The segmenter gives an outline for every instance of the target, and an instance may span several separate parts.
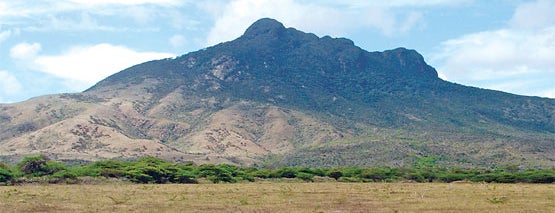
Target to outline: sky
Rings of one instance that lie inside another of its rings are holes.
[[[80,92],[112,74],[136,64],[151,60],[175,57],[239,37],[249,25],[260,18],[269,17],[281,22],[286,26],[321,36],[344,37],[353,40],[356,45],[368,51],[380,51],[402,47],[417,50],[431,66],[435,67],[442,79],[464,85],[497,90],[523,95],[555,98],[555,14],[555,0],[336,0],[105,0],[0,0],[0,103],[12,103],[47,94]]]

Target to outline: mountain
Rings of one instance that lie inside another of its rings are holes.
[[[92,161],[104,159],[131,159],[149,155],[175,161],[193,161],[197,163],[229,163],[243,165],[354,166],[396,166],[411,165],[423,159],[430,160],[439,165],[478,166],[519,165],[525,167],[553,167],[555,160],[555,99],[520,96],[497,91],[468,87],[439,79],[435,69],[427,64],[419,53],[413,50],[399,48],[382,52],[369,52],[354,45],[352,41],[342,38],[320,37],[291,28],[286,28],[276,20],[265,18],[255,22],[237,39],[174,58],[152,61],[136,65],[108,77],[82,93],[52,95],[39,97],[20,103],[0,105],[0,156],[6,161],[15,161],[23,156],[42,153],[54,159],[69,161]]]

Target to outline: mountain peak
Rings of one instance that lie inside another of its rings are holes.
[[[555,132],[555,100],[525,97],[449,83],[438,78],[435,69],[427,64],[422,56],[414,50],[402,48],[380,52],[369,52],[354,45],[353,41],[343,38],[321,37],[292,28],[286,28],[276,20],[266,18],[255,21],[240,38],[171,59],[164,59],[139,64],[108,77],[83,93],[47,96],[18,104],[0,106],[0,160],[10,162],[35,153],[42,153],[59,160],[104,160],[110,158],[125,159],[152,156],[183,162],[241,164],[338,167],[351,166],[395,166],[412,165],[422,157],[437,158],[437,165],[469,166],[474,165],[484,166],[517,165],[552,168]],[[487,152],[479,151],[489,147]]]
[[[253,23],[250,27],[248,27],[244,34],[245,37],[253,37],[266,34],[271,35],[279,34],[281,32],[286,29],[283,24],[278,21],[274,19],[268,18],[262,18]]]

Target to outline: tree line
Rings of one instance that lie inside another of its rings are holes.
[[[410,167],[389,167],[371,168],[351,167],[329,168],[291,167],[268,168],[242,167],[225,164],[209,164],[195,165],[191,163],[177,163],[166,161],[153,157],[145,157],[132,161],[104,160],[81,166],[68,166],[40,155],[36,156],[26,157],[20,162],[13,166],[8,165],[0,162],[0,184],[7,185],[34,182],[63,183],[79,183],[80,178],[87,177],[95,178],[114,179],[136,183],[151,183],[155,184],[174,183],[197,183],[201,180],[217,183],[253,182],[258,180],[271,179],[290,179],[294,178],[304,181],[311,182],[315,180],[349,182],[398,182],[402,181],[419,182],[448,182],[460,181],[483,182],[512,183],[555,183],[555,169],[535,169],[521,170],[516,166],[508,166],[496,168],[460,168],[456,167],[448,168],[442,167],[417,165]]]

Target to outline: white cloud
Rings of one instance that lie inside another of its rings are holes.
[[[80,83],[81,87],[80,89],[84,89],[112,74],[139,63],[151,60],[172,57],[174,54],[154,52],[138,52],[127,48],[123,46],[116,46],[109,44],[98,44],[93,46],[82,46],[74,47],[67,51],[59,55],[38,56],[34,62],[37,66],[39,70],[71,81]]]
[[[152,60],[173,57],[175,56],[169,53],[151,52],[141,52],[133,50],[123,46],[118,46],[104,43],[90,46],[75,46],[59,55],[44,55],[38,54],[42,46],[38,43],[21,43],[10,49],[10,56],[15,59],[21,60],[28,69],[40,71],[66,80],[68,85],[75,90],[82,90],[110,75],[136,64]]]
[[[405,20],[402,24],[399,30],[399,31],[404,33],[410,31],[417,23],[423,19],[423,14],[419,12],[412,12],[408,14]]]
[[[536,95],[542,97],[546,97],[555,98],[555,88],[551,89],[545,89],[541,91],[534,95]]]
[[[33,59],[41,49],[41,44],[37,43],[28,43],[24,42],[16,45],[10,49],[10,57],[11,57],[15,59],[24,60]]]
[[[35,29],[45,31],[57,30],[66,31],[112,31],[119,30],[113,27],[103,26],[98,23],[95,18],[94,18],[89,14],[84,12],[74,17],[67,18],[54,16],[49,16],[45,25],[39,27]]]
[[[450,1],[439,0],[430,2],[424,1],[400,1],[385,3],[390,1],[352,1],[330,2],[326,4],[312,4],[305,1],[285,0],[280,1],[264,0],[234,0],[222,7],[212,7],[205,5],[205,9],[215,16],[215,24],[207,37],[207,45],[212,45],[217,43],[231,40],[240,36],[248,26],[258,19],[268,17],[276,19],[288,26],[323,35],[342,36],[351,30],[361,30],[361,28],[371,28],[376,29],[386,35],[391,36],[397,33],[407,33],[422,20],[422,13],[413,11],[406,13],[400,13],[392,9],[392,7],[411,6],[424,6],[431,5],[454,4]]]
[[[306,12],[302,6],[290,0],[277,1],[265,0],[234,0],[227,4],[223,12],[216,18],[215,25],[211,30],[208,36],[207,41],[208,45],[212,45],[221,42],[231,40],[241,35],[248,26],[259,18],[266,17],[271,17],[279,19],[284,22],[290,22],[295,19],[295,17]],[[290,13],[285,13],[285,11],[290,11]]]
[[[468,85],[500,90],[518,94],[542,96],[554,98],[555,84],[555,21],[545,21],[546,8],[549,8],[549,14],[555,13],[555,5],[542,1],[532,3],[527,3],[518,7],[508,27],[504,29],[473,33],[443,42],[439,48],[439,52],[432,56],[431,61],[438,69],[441,76],[448,80]],[[526,23],[540,23],[536,25],[530,25]],[[532,16],[537,12],[538,16]]]
[[[185,37],[182,35],[174,35],[169,39],[169,43],[170,43],[172,47],[177,48],[183,47],[186,41]]]
[[[14,76],[9,73],[5,71],[0,71],[0,94],[5,95],[11,95],[16,94],[21,91],[21,85],[19,81]],[[4,101],[6,100],[1,100]]]
[[[187,2],[183,0],[69,0],[67,1],[83,5],[89,5],[93,6],[100,5],[128,5],[126,6],[133,5],[154,4],[158,5],[171,6],[180,5],[184,2]]]
[[[11,30],[7,30],[5,31],[1,31],[0,34],[0,43],[1,43],[6,40],[12,35],[12,31]]]
[[[21,29],[37,31],[45,31],[68,30],[76,31],[81,30],[96,30],[111,31],[118,30],[120,31],[133,29],[133,27],[127,28],[123,28],[120,26],[111,26],[111,21],[98,23],[95,19],[112,20],[121,20],[121,18],[130,18],[138,24],[143,24],[148,23],[161,17],[168,17],[164,15],[173,10],[181,10],[183,6],[192,5],[190,1],[184,0],[81,0],[23,0],[4,2],[0,0],[0,23],[6,24],[8,22],[13,25],[25,26]]]
[[[530,29],[540,29],[544,27],[551,26],[555,24],[555,17],[553,14],[555,11],[555,3],[551,1],[544,0],[540,0],[535,2],[524,3],[518,6],[510,22],[513,28]]]
[[[337,4],[346,4],[355,7],[368,7],[372,6],[393,7],[419,7],[440,6],[451,6],[463,4],[472,2],[474,0],[389,0],[385,1],[381,0],[344,0]],[[338,3],[335,0],[334,3]]]

